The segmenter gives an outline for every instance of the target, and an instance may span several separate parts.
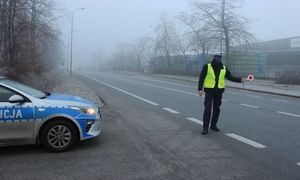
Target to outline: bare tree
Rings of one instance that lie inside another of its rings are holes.
[[[166,14],[163,14],[160,19],[160,21],[159,23],[155,29],[156,33],[155,50],[156,53],[159,54],[163,55],[167,60],[167,70],[170,66],[170,56],[173,52],[174,54],[176,49],[175,46],[176,42],[175,41],[174,34],[176,33],[175,26],[174,24]]]
[[[187,66],[187,61],[188,61],[187,57],[187,53],[190,49],[192,46],[192,42],[191,44],[190,38],[191,34],[190,33],[183,30],[178,26],[182,24],[178,22],[175,24],[178,24],[177,28],[176,28],[173,37],[174,35],[175,46],[175,50],[176,52],[180,52],[183,58],[184,66],[185,70]]]
[[[103,70],[105,69],[104,64],[105,66],[105,52],[104,48],[100,47],[91,55],[91,56],[87,63],[84,64],[84,67],[90,70],[98,71],[99,70]]]
[[[137,65],[136,56],[134,52],[134,47],[132,44],[124,43],[120,43],[116,48],[112,55],[109,59],[105,64],[109,69],[119,71],[137,71]]]
[[[56,30],[52,28],[49,21],[52,17],[51,10],[53,7],[54,0],[0,0],[0,63],[1,67],[6,67],[9,69],[13,69],[18,75],[21,72],[33,71],[38,72],[42,70],[44,66],[48,66],[53,59],[60,59],[53,56],[59,47],[60,42],[59,35]]]
[[[150,37],[142,36],[143,37],[139,37],[133,45],[134,51],[136,58],[136,63],[137,71],[141,72],[142,71],[142,67],[143,61],[146,57],[149,49],[149,46],[152,40]]]
[[[199,16],[197,13],[188,14],[184,13],[182,13],[179,18],[189,29],[186,33],[189,39],[190,45],[191,50],[195,52],[196,52],[197,55],[202,54],[202,57],[208,57],[208,52],[215,46],[217,38],[217,34],[215,32],[211,31],[209,27],[204,24],[203,22],[198,20]]]
[[[193,10],[192,11],[192,15],[196,21],[202,24],[208,29],[205,29],[215,35],[219,33],[220,41],[224,39],[225,45],[225,62],[229,59],[230,51],[230,47],[243,44],[248,44],[254,40],[253,35],[248,31],[248,27],[249,21],[248,19],[238,14],[236,11],[239,7],[235,5],[238,0],[214,0],[210,1],[198,0],[193,0],[192,3]]]

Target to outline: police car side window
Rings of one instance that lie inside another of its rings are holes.
[[[11,96],[16,94],[16,93],[6,88],[0,86],[0,102],[9,102],[9,100],[8,100]]]

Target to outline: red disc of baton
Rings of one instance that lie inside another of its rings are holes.
[[[250,81],[253,81],[254,80],[254,76],[252,75],[248,75],[247,79]]]

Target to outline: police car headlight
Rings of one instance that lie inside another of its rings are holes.
[[[92,115],[96,114],[97,110],[96,108],[90,107],[75,107],[73,106],[69,108],[73,109],[78,110],[86,114]]]

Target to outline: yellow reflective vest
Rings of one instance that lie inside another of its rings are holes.
[[[204,81],[204,88],[213,88],[215,87],[216,79],[214,71],[212,67],[211,63],[209,63],[208,66],[207,74]],[[223,65],[223,69],[220,70],[218,85],[219,90],[220,89],[224,89],[225,87],[225,79],[226,69],[225,65]]]

